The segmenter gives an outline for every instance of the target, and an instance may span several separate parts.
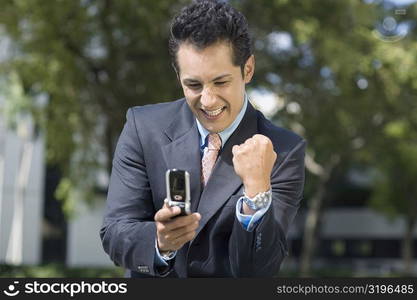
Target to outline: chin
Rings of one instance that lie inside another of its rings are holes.
[[[218,133],[222,131],[221,129],[215,127],[209,126],[205,127],[207,126],[203,126],[211,133]]]
[[[224,128],[219,126],[210,126],[208,123],[206,127],[203,123],[203,125],[206,129],[212,133],[218,133],[224,130]]]

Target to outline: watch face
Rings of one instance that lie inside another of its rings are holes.
[[[269,200],[269,195],[271,195],[271,194],[270,190],[269,192],[261,193],[252,198],[245,196],[244,201],[251,209],[256,210],[266,207]]]

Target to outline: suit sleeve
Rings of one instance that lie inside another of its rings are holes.
[[[229,258],[231,265],[233,276],[238,277],[271,277],[277,274],[283,259],[288,253],[286,236],[290,225],[297,212],[303,193],[305,174],[304,164],[305,144],[305,140],[301,140],[287,155],[281,163],[274,166],[271,176],[272,200],[271,205],[253,232],[246,231],[236,218],[233,227],[231,237],[229,241]]]
[[[147,175],[145,162],[142,147],[135,123],[132,108],[127,111],[127,120],[118,141],[114,155],[112,171],[108,191],[105,216],[100,234],[104,250],[115,264],[134,271],[139,272],[145,275],[156,276],[161,274],[155,273],[154,266],[156,227],[153,219],[155,212],[153,204],[151,191]]]

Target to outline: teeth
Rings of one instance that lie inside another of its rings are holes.
[[[221,108],[211,111],[204,110],[205,113],[210,116],[214,116],[213,117],[218,115],[222,112],[223,108]]]

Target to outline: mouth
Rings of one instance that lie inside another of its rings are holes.
[[[225,109],[226,109],[226,106],[225,106],[212,110],[200,109],[205,117],[210,120],[215,120],[219,118],[221,118],[220,117]]]

